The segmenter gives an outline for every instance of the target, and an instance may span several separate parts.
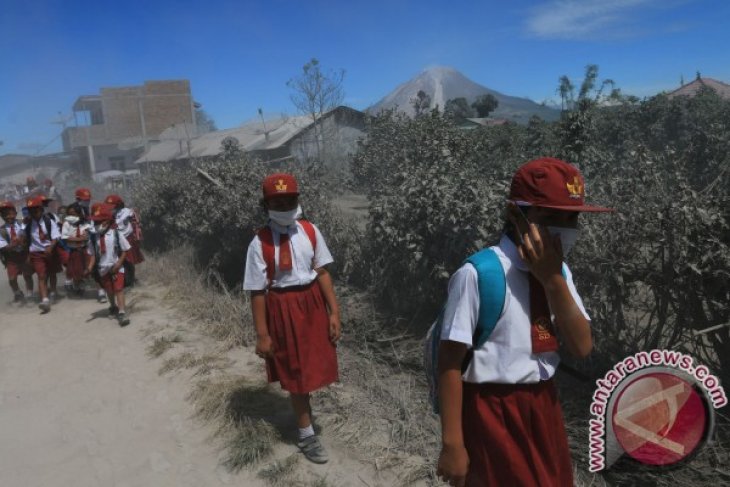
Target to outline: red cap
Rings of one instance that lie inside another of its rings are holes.
[[[53,201],[55,200],[47,195],[42,195],[40,196],[44,202],[48,202]]]
[[[27,183],[35,183],[35,180],[33,176],[28,176],[26,180]]]
[[[287,195],[299,195],[296,179],[292,175],[284,173],[277,173],[266,177],[262,185],[264,198],[267,199],[278,196]]]
[[[585,205],[585,183],[580,171],[574,166],[561,160],[553,158],[541,158],[529,162],[520,167],[513,177],[510,190],[509,199],[519,205],[535,206],[562,210],[584,212],[604,212],[615,211],[609,208]]]
[[[53,185],[53,183],[51,179],[47,179],[44,181],[44,185],[49,187]]]
[[[105,202],[107,204],[112,205],[116,207],[118,204],[123,203],[123,202],[122,198],[118,195],[114,194],[111,194],[106,197]]]
[[[38,208],[43,208],[43,197],[41,196],[37,196],[27,200],[26,205],[27,209]]]
[[[87,201],[91,200],[91,192],[89,189],[85,188],[78,188],[75,192],[75,197],[80,200]]]
[[[13,202],[9,201],[4,201],[0,202],[0,210],[12,209],[15,210],[16,208]]]
[[[90,219],[97,222],[105,221],[114,219],[114,206],[103,203],[95,203],[91,212]]]

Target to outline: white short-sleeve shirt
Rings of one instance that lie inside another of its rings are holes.
[[[115,248],[115,230],[109,230],[102,235],[99,235],[98,238],[105,238],[105,252],[101,252],[101,248],[99,245],[99,263],[98,261],[99,274],[102,276],[106,275],[113,267],[116,263],[119,257]],[[122,252],[128,251],[131,247],[125,236],[118,231],[119,247]],[[94,242],[90,239],[86,249],[89,256],[95,256]],[[119,273],[124,273],[124,266],[119,268]]]
[[[47,234],[47,230],[44,218],[42,218],[38,221],[34,220],[31,221],[31,235],[30,252],[42,252],[51,245],[51,240],[58,240],[60,237],[60,232],[57,223],[51,220],[50,226],[51,232],[50,236]],[[46,238],[42,241],[40,240],[39,227],[39,222],[42,228]]]
[[[558,352],[532,353],[528,268],[519,256],[515,245],[507,236],[503,236],[498,245],[493,247],[505,272],[506,284],[505,301],[501,315],[489,337],[483,345],[474,351],[473,358],[462,377],[464,381],[472,383],[535,383],[553,376],[560,361]],[[442,339],[466,344],[471,348],[479,313],[479,295],[476,269],[467,262],[453,274],[449,282],[448,297],[443,318]],[[590,320],[573,282],[570,270],[564,263],[567,285],[577,305],[586,318]]]
[[[275,259],[276,267],[271,287],[281,288],[311,284],[318,276],[314,269],[322,267],[333,262],[333,258],[319,229],[313,224],[317,249],[312,249],[312,244],[300,222],[288,227],[282,227],[273,222],[269,222],[272,232],[275,250]],[[256,235],[249,245],[247,254],[243,286],[245,291],[258,291],[266,289],[268,282],[262,246],[260,238]],[[280,235],[286,231],[290,236],[292,260],[292,270],[284,272],[279,270],[279,249]]]
[[[133,210],[125,207],[120,209],[116,214],[116,222],[118,230],[126,237],[129,237],[133,231],[133,227],[132,222],[135,216]]]
[[[3,233],[7,232],[8,240],[12,234],[11,227],[14,228],[16,234],[16,238],[24,235],[25,230],[25,226],[17,220],[11,224],[6,223],[0,226],[3,230],[3,232],[0,232],[0,249],[4,249],[4,248],[9,246],[11,243],[3,238]],[[22,246],[19,246],[13,249],[13,251],[18,252],[22,252],[26,249]]]

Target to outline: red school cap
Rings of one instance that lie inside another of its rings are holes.
[[[265,178],[265,179],[262,185],[264,199],[268,199],[273,197],[287,195],[299,195],[297,182],[293,175],[285,173],[275,173]]]
[[[90,220],[97,222],[101,222],[110,220],[114,220],[114,206],[103,203],[95,205],[91,213]]]
[[[16,208],[13,202],[9,201],[3,201],[1,202],[0,203],[0,210],[6,210],[11,209],[16,210]]]
[[[105,202],[107,204],[115,206],[123,202],[122,198],[118,195],[114,194],[111,194],[106,197]]]
[[[43,208],[43,201],[44,201],[42,196],[37,196],[27,200],[26,205],[27,209],[38,208]]]
[[[91,200],[91,192],[89,189],[85,188],[78,188],[75,192],[75,198],[79,200],[87,201]]]
[[[510,190],[509,199],[519,205],[543,207],[567,211],[586,212],[608,212],[615,211],[611,208],[585,205],[585,182],[579,170],[574,166],[564,161],[558,159],[545,157],[528,162],[519,168],[513,177]]]

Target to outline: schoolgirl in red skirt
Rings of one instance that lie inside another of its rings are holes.
[[[576,167],[558,159],[542,158],[523,165],[513,177],[507,211],[508,219],[504,234],[498,244],[492,247],[505,274],[505,300],[499,317],[485,344],[472,348],[474,332],[479,318],[480,299],[477,270],[468,262],[451,277],[447,302],[444,312],[439,353],[439,393],[442,427],[442,448],[437,473],[452,486],[573,487],[572,467],[562,413],[553,377],[559,362],[557,332],[561,335],[565,350],[581,359],[590,353],[592,346],[589,318],[574,285],[570,271],[563,261],[576,239],[579,212],[607,211],[611,209],[584,205],[584,180]]]
[[[130,245],[130,249],[127,253],[125,264],[126,279],[129,285],[134,285],[136,266],[144,261],[144,256],[141,250],[141,229],[139,219],[136,213],[133,209],[126,207],[124,201],[119,195],[112,194],[105,197],[105,203],[114,207],[115,222],[120,233],[123,235]]]
[[[83,210],[77,202],[68,206],[61,233],[61,238],[66,247],[66,276],[67,280],[71,281],[71,290],[79,294],[83,293],[82,281],[84,280],[87,263],[87,254],[86,249],[89,240],[91,224],[85,219]]]
[[[23,275],[28,295],[32,295],[33,290],[32,269],[28,261],[28,251],[25,239],[25,230],[23,224],[16,220],[17,211],[13,202],[4,200],[0,205],[0,217],[3,221],[0,227],[0,256],[6,269],[9,283],[14,293],[15,302],[24,302],[26,296],[20,289],[17,280],[19,275]]]
[[[331,277],[324,266],[334,261],[317,226],[301,218],[302,213],[298,201],[299,192],[295,178],[288,174],[273,174],[263,181],[263,204],[269,215],[269,223],[257,233],[248,248],[243,289],[251,292],[252,312],[257,334],[256,353],[265,359],[269,382],[279,382],[282,388],[289,392],[299,431],[299,447],[308,459],[317,463],[324,463],[328,460],[326,452],[313,429],[311,419],[310,393],[338,380],[338,367],[335,344],[339,340],[341,327],[338,306]]]

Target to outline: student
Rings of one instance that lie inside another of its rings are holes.
[[[84,216],[87,220],[89,218],[91,197],[92,199],[91,191],[87,188],[77,188],[75,191],[75,201],[83,208]]]
[[[444,313],[439,358],[439,393],[442,428],[442,445],[437,474],[454,486],[522,486],[573,487],[572,468],[562,413],[552,378],[559,363],[557,333],[568,353],[581,358],[589,355],[592,345],[589,318],[573,283],[571,272],[563,262],[578,235],[578,213],[609,211],[611,209],[584,205],[584,179],[575,167],[559,159],[544,158],[529,162],[518,169],[512,180],[505,231],[498,244],[492,247],[504,272],[506,284],[504,304],[499,319],[485,343],[476,350],[472,350],[472,340],[479,314],[479,293],[476,269],[468,262],[451,277],[448,298]]]
[[[56,245],[53,252],[51,268],[48,271],[48,275],[50,290],[49,297],[52,302],[56,300],[57,278],[57,274],[63,271],[63,261],[66,256],[65,251],[60,245]],[[63,223],[59,218],[50,208],[50,203],[54,201],[53,198],[46,195],[39,195],[43,203],[44,218],[49,218],[54,225],[57,226],[60,233]]]
[[[55,270],[54,251],[60,237],[60,233],[57,226],[43,212],[43,197],[36,197],[28,200],[27,204],[30,220],[25,229],[26,240],[29,245],[29,260],[38,278],[38,286],[41,300],[39,307],[45,313],[50,311],[49,289],[46,281],[51,273]],[[56,288],[51,287],[50,291],[55,295]]]
[[[66,247],[66,277],[69,284],[69,290],[80,296],[84,294],[83,281],[85,274],[89,236],[89,232],[91,225],[83,217],[83,209],[76,203],[67,207],[65,219],[61,233],[61,238]]]
[[[0,204],[0,216],[4,222],[0,230],[0,256],[6,269],[9,283],[14,293],[14,302],[25,302],[25,295],[20,289],[17,281],[18,275],[22,274],[24,278],[27,292],[30,297],[33,291],[32,271],[27,261],[28,253],[25,238],[25,230],[23,224],[16,220],[17,212],[13,202],[5,201]]]
[[[124,270],[123,264],[130,245],[122,234],[114,228],[114,208],[108,205],[99,205],[94,210],[90,218],[95,224],[95,232],[87,246],[87,253],[89,257],[86,272],[88,277],[97,265],[100,283],[105,290],[110,303],[109,312],[112,317],[116,316],[120,326],[127,326],[130,322],[125,313]]]
[[[314,225],[301,218],[302,213],[298,198],[299,194],[295,178],[288,174],[274,174],[264,179],[262,205],[268,211],[269,221],[254,238],[248,248],[243,289],[251,292],[252,313],[257,335],[256,354],[266,360],[268,382],[277,382],[289,393],[298,428],[298,447],[311,462],[324,463],[328,460],[327,453],[313,429],[309,394],[338,380],[338,367],[335,344],[339,340],[341,327],[338,306],[330,274],[324,267],[333,260],[322,235]]]
[[[127,255],[125,262],[125,269],[127,281],[132,286],[135,281],[135,266],[143,262],[144,258],[140,248],[140,242],[139,237],[140,233],[139,222],[135,211],[130,208],[125,207],[124,202],[120,196],[115,194],[111,194],[105,199],[105,203],[115,207],[115,217],[117,228],[125,237],[128,241],[131,247]]]

